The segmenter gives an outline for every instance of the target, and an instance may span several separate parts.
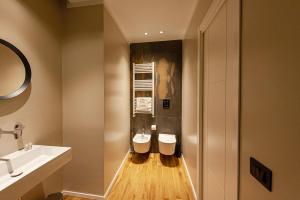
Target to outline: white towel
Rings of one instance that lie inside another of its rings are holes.
[[[150,97],[137,97],[136,100],[136,111],[139,112],[151,112],[152,108],[152,98]]]

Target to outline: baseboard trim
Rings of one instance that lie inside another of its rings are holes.
[[[104,196],[92,194],[87,193],[83,193],[71,191],[64,190],[63,192],[62,190],[63,195],[66,195],[74,197],[84,198],[94,200],[104,200],[105,198]]]
[[[185,169],[186,173],[188,177],[188,179],[192,188],[193,195],[195,200],[198,200],[197,195],[194,184],[193,184],[189,171],[185,160],[183,154],[182,156],[182,162]]]
[[[121,163],[112,180],[110,184],[105,193],[104,197],[107,198],[109,193],[111,192],[111,190],[117,179],[119,174],[128,158],[129,155],[131,151],[129,150],[131,149],[129,149]]]
[[[67,3],[67,8],[73,8],[80,7],[89,6],[100,5],[104,3],[104,1],[102,0],[84,0],[78,1],[68,0]]]

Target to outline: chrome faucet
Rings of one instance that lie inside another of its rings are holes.
[[[2,161],[6,162],[7,167],[9,174],[12,174],[14,172],[12,167],[11,160],[10,159],[0,158],[0,161]]]
[[[13,131],[5,131],[0,128],[0,135],[3,134],[13,135],[16,140],[18,140],[18,149],[20,150],[24,149],[24,145],[22,140],[22,136],[23,130],[25,127],[22,123],[16,123],[16,124]]]
[[[0,158],[0,161],[2,161],[6,162],[8,173],[9,173],[11,177],[16,177],[21,175],[22,173],[23,175],[23,172],[16,170],[18,171],[14,171],[12,165],[11,160],[9,159],[4,158]]]

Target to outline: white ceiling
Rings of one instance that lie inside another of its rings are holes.
[[[198,0],[104,0],[105,5],[119,26],[121,30],[129,42],[140,42],[155,41],[168,40],[183,39],[184,35],[194,11]],[[149,36],[145,36],[145,32],[149,32]],[[158,33],[162,30],[164,34]]]
[[[128,41],[129,43],[169,40],[183,39],[184,35],[197,4],[198,0],[105,0],[104,4],[115,20]],[[93,5],[103,3],[103,0],[67,0],[68,4],[68,7],[73,7]],[[160,30],[164,32],[164,34],[160,34]],[[146,31],[149,35],[145,36]]]

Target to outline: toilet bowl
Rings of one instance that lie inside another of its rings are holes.
[[[159,134],[159,139],[158,137],[159,143],[159,152],[164,155],[173,155],[175,153],[176,141],[176,136],[172,134],[161,134],[163,133]]]
[[[151,140],[151,135],[147,134],[136,134],[133,138],[133,143],[134,151],[137,153],[145,153],[149,152],[150,148]]]

